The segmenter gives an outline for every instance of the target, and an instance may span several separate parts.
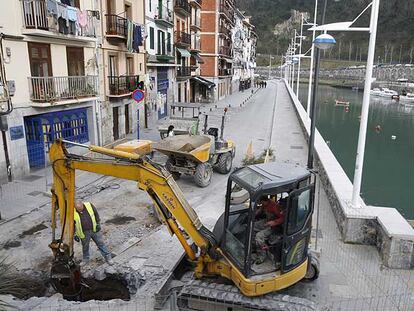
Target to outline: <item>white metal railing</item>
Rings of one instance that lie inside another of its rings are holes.
[[[94,15],[93,11],[87,11],[87,21],[85,27],[77,27],[75,22],[69,21],[68,25],[65,20],[59,22],[58,16],[48,11],[47,1],[45,0],[20,0],[22,5],[23,24],[26,29],[39,29],[57,33],[58,33],[89,37],[96,37],[95,28],[95,22],[96,18]],[[55,0],[48,0],[54,3],[58,8],[58,5],[66,9],[66,5],[59,3]]]
[[[67,76],[63,77],[28,77],[29,82],[30,98],[32,101],[55,102],[63,100],[67,100],[74,99],[97,96],[98,92],[98,76]]]

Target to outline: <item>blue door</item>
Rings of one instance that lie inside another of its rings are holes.
[[[87,113],[86,108],[83,108],[49,113],[26,117],[24,118],[27,144],[27,149],[30,167],[35,168],[45,166],[45,155],[49,150],[50,146],[57,138],[61,138],[72,141],[82,143],[89,141],[87,118]]]

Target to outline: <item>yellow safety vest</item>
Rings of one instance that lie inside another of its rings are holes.
[[[80,239],[84,239],[85,237],[82,227],[80,216],[77,210],[75,209],[74,217],[75,225],[75,233]],[[90,202],[85,202],[83,203],[92,221],[93,228],[93,232],[96,232],[96,224],[97,226],[95,215],[92,206]]]

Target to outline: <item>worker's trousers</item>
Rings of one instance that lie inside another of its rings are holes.
[[[85,238],[81,239],[83,251],[83,260],[86,261],[90,260],[89,246],[91,238],[94,241],[102,255],[106,260],[110,260],[111,258],[111,254],[108,249],[103,240],[103,236],[101,232],[84,231]]]
[[[263,220],[257,221],[255,224],[255,229],[254,227],[256,234],[255,239],[257,247],[257,253],[259,257],[263,260],[266,258],[266,252],[265,248],[267,244],[266,243],[266,239],[271,235],[272,231],[271,227],[265,225],[268,220],[264,219]]]

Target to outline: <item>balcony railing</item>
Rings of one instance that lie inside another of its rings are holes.
[[[178,67],[177,68],[177,77],[186,77],[191,76],[191,67],[189,66],[180,66]]]
[[[219,68],[219,76],[227,76],[232,75],[232,69],[227,69]]]
[[[189,0],[175,0],[174,10],[178,13],[184,14],[185,15],[189,15],[191,12],[191,7],[188,1]]]
[[[128,94],[132,92],[138,88],[139,80],[139,76],[137,75],[133,75],[129,76],[108,76],[109,88],[109,94],[112,95],[116,95],[114,96]]]
[[[230,31],[225,25],[221,24],[219,28],[219,32],[227,36],[229,36]]]
[[[64,100],[68,100],[89,97],[94,97],[98,95],[98,76],[66,76],[64,77],[29,77],[30,100],[34,101],[47,102],[56,102]]]
[[[220,13],[224,15],[229,21],[233,22],[234,20],[234,16],[233,9],[226,4],[224,0],[220,2]]]
[[[164,24],[166,26],[173,26],[174,22],[173,21],[173,12],[167,8],[163,6],[162,6],[158,8],[158,13],[154,18],[156,22]]]
[[[227,46],[220,46],[219,53],[220,54],[228,56],[231,56],[231,47]]]
[[[25,29],[35,29],[47,31],[51,33],[89,37],[96,37],[95,26],[96,17],[94,16],[92,11],[87,11],[86,25],[82,27],[77,27],[76,22],[72,21],[66,22],[66,19],[62,22],[57,18],[57,14],[51,14],[46,0],[21,0],[23,17],[23,24]],[[67,6],[60,3],[58,4],[56,0],[48,0],[56,9],[63,10],[63,15],[65,10],[67,10]]]
[[[106,14],[106,35],[109,36],[118,36],[126,38],[127,36],[127,30],[128,20],[125,18],[112,14]]]
[[[187,33],[180,31],[176,31],[174,32],[175,42],[176,44],[189,45],[191,44],[191,35]]]
[[[191,2],[193,2],[197,4],[201,7],[202,5],[202,0],[191,0]]]
[[[174,61],[174,57],[172,52],[167,52],[163,53],[157,52],[156,57],[157,61],[162,62],[172,62]]]

